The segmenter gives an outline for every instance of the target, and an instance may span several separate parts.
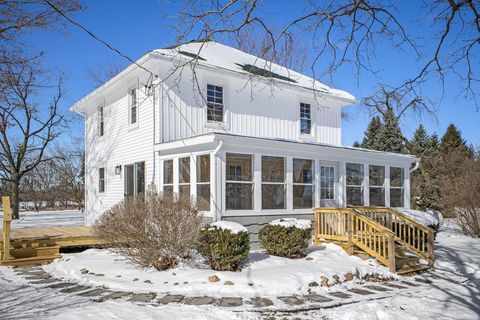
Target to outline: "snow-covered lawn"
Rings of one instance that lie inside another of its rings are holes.
[[[84,214],[79,210],[54,210],[50,211],[41,211],[37,212],[33,211],[20,211],[20,219],[12,221],[11,226],[13,228],[42,228],[46,227],[73,226],[84,226]],[[0,213],[0,220],[3,220],[3,210]]]
[[[192,262],[183,264],[174,269],[160,272],[152,268],[148,269],[141,269],[122,256],[111,252],[105,249],[91,249],[77,254],[67,254],[62,258],[43,268],[56,277],[61,277],[84,284],[102,286],[115,290],[139,292],[154,292],[180,294],[188,296],[205,295],[216,297],[227,296],[238,296],[247,297],[260,296],[271,297],[295,294],[306,294],[312,282],[322,283],[322,277],[327,277],[332,285],[335,281],[333,276],[338,274],[340,281],[345,280],[345,274],[350,273],[359,277],[376,274],[385,277],[393,276],[383,266],[372,267],[366,262],[357,257],[349,256],[338,246],[329,244],[317,248],[313,248],[306,258],[300,259],[290,259],[273,256],[259,252],[252,252],[247,263],[241,272],[220,272],[212,270],[207,266],[203,264],[200,258]],[[220,281],[212,283],[207,278],[212,275],[217,275]],[[314,287],[318,291],[327,290],[322,287]],[[84,269],[93,274],[86,274]]]

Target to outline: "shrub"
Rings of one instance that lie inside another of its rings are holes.
[[[236,271],[240,270],[243,263],[247,260],[250,247],[249,235],[245,228],[239,224],[229,223],[232,226],[236,225],[241,227],[241,229],[234,229],[228,228],[228,224],[224,221],[213,224],[202,229],[199,239],[197,247],[198,252],[203,256],[212,269],[220,271]]]
[[[273,220],[270,224],[263,227],[260,231],[259,237],[261,245],[268,253],[273,255],[290,258],[299,258],[305,256],[305,251],[308,246],[312,232],[310,220],[285,219]]]
[[[197,212],[189,198],[175,198],[170,194],[162,197],[152,195],[144,197],[140,196],[126,199],[105,213],[94,227],[94,234],[104,240],[109,247],[141,266],[146,267],[152,266],[159,270],[165,270],[175,266],[179,259],[189,255],[199,235],[203,219]]]

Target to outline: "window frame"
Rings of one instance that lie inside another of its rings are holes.
[[[206,119],[207,123],[216,124],[221,124],[225,123],[225,86],[222,84],[217,84],[210,81],[206,83]],[[208,92],[212,90],[212,89],[209,89],[209,85],[213,87],[213,94],[214,92],[213,98],[215,99],[216,98],[217,88],[221,88],[221,95],[222,103],[219,103],[215,101],[208,101],[209,97],[209,96]],[[221,107],[222,112],[222,116],[221,121],[208,119],[210,115],[209,110],[213,105],[213,117],[216,118],[217,116],[216,112],[216,108]]]
[[[98,170],[98,183],[99,181],[98,188],[98,193],[102,193],[102,194],[106,192],[106,171],[105,167],[99,167]]]
[[[185,156],[187,157],[179,157],[178,160],[178,196],[184,196],[186,195],[181,192],[182,187],[187,187],[188,191],[188,197],[190,197],[192,193],[191,186],[192,177],[191,170],[191,161],[190,156]],[[188,179],[188,181],[182,181],[182,168],[184,168],[182,165],[182,160],[183,160],[186,159],[187,161]]]
[[[336,198],[336,190],[335,186],[336,176],[336,167],[332,165],[326,165],[322,164],[321,166],[320,164],[320,200],[335,200]],[[325,177],[321,174],[328,168],[329,171],[332,170],[334,175]],[[324,179],[325,180],[327,179],[331,179],[333,180],[328,182],[333,182],[333,185],[330,187],[325,187]],[[326,195],[328,190],[332,193],[330,193],[333,197],[331,198],[323,197],[323,191],[325,190]]]
[[[393,167],[393,166],[389,168],[390,178],[390,205],[392,208],[392,191],[396,190],[400,190],[400,198],[401,206],[398,207],[404,207],[405,205],[405,168],[401,167]],[[393,186],[391,176],[392,178],[392,169],[400,169],[401,175],[401,186]]]
[[[299,109],[300,117],[299,115],[300,123],[300,134],[302,135],[311,136],[312,134],[312,104],[310,103],[304,102],[300,102],[299,105]],[[308,132],[303,132],[303,127],[302,125],[303,121],[307,121],[308,125]],[[307,105],[308,107],[308,117],[304,117],[305,112],[302,109],[306,107]]]
[[[138,110],[138,106],[139,90],[137,86],[133,87],[131,87],[128,92],[129,93],[128,114],[128,123],[129,127],[133,128],[138,127],[139,117]],[[135,122],[132,122],[133,109],[135,109]]]
[[[137,162],[126,164],[123,166],[124,178],[124,197],[136,196],[140,194],[145,194],[146,190],[146,165],[145,161],[137,161]],[[127,167],[132,167],[133,169],[133,195],[127,195]],[[143,167],[143,182],[142,180],[143,188],[143,192],[139,192],[138,189],[139,185],[138,174],[138,169],[139,165]]]
[[[104,137],[105,135],[105,106],[103,105],[101,105],[97,107],[97,121],[98,133],[98,137]]]
[[[199,187],[204,186],[208,186],[209,191],[208,194],[208,208],[207,210],[203,210],[199,209],[199,211],[206,212],[210,211],[211,209],[211,202],[212,204],[211,197],[211,155],[209,154],[198,154],[200,155],[196,155],[195,159],[196,165],[195,164],[196,176],[196,187],[195,185],[197,198],[196,200],[197,206],[198,208],[199,188]],[[208,177],[208,181],[200,181],[201,171],[201,160],[200,162],[201,157],[206,157],[208,160],[208,168],[209,172]]]
[[[296,158],[292,158],[292,202],[293,210],[296,210],[309,209],[315,206],[315,159]],[[310,161],[311,161],[311,169],[312,173],[311,178],[311,183],[297,182],[295,182],[295,160]],[[312,205],[311,207],[296,207],[295,204],[295,187],[298,186],[310,186],[312,191],[311,199]]]
[[[279,156],[273,155],[262,154],[261,157],[261,210],[271,211],[278,210],[286,210],[288,206],[287,201],[288,197],[287,192],[288,192],[287,187],[288,182],[287,181],[287,157],[283,156]],[[283,159],[283,182],[271,181],[264,181],[263,172],[263,157],[278,158]],[[263,200],[263,187],[269,185],[276,185],[278,186],[283,185],[284,190],[283,192],[284,198],[283,200],[284,204],[283,208],[265,208],[264,206],[265,204]]]
[[[167,187],[171,188],[171,192],[173,195],[174,189],[174,159],[164,159],[162,163],[162,193],[166,192],[165,191],[165,187]],[[166,166],[164,165],[168,162],[171,162],[171,168],[172,172],[171,183],[165,182],[166,180],[165,170]]]
[[[255,154],[251,153],[233,152],[226,152],[225,155],[225,195],[224,199],[225,203],[225,212],[238,212],[253,211],[255,207],[255,175],[254,177],[255,170],[254,165],[255,167]],[[230,208],[227,207],[227,184],[237,184],[250,185],[251,187],[250,191],[251,195],[251,207],[246,209]],[[252,180],[228,180],[228,164],[227,159],[229,154],[237,155],[250,156],[250,168],[251,166],[250,179]]]

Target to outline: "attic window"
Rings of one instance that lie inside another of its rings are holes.
[[[179,51],[180,54],[196,59],[206,61],[206,59],[205,59],[200,56],[196,54],[184,51]]]
[[[210,84],[207,84],[207,121],[214,122],[223,122],[224,105],[223,104],[223,87]]]
[[[273,78],[291,82],[295,83],[298,82],[290,78],[283,76],[271,71],[264,69],[258,67],[250,64],[240,64],[236,64],[245,71],[252,74],[260,76],[269,78]]]

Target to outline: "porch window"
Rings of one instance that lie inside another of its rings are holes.
[[[169,160],[164,160],[163,163],[163,191],[169,193],[173,193],[173,160],[171,159]]]
[[[286,209],[286,204],[285,197],[286,199],[285,158],[281,157],[267,156],[262,156],[262,209]]]
[[[105,168],[99,168],[99,193],[104,193],[105,191]]]
[[[397,167],[391,167],[390,170],[390,207],[404,207],[404,169]]]
[[[346,185],[347,201],[347,205],[352,206],[361,206],[364,204],[363,189],[363,185],[364,173],[363,164],[346,163]]]
[[[145,193],[145,162],[137,162],[137,163],[124,166],[124,196],[129,197]]]
[[[207,84],[207,121],[216,122],[223,122],[224,110],[223,91],[223,87]]]
[[[130,97],[129,116],[129,124],[131,124],[132,125],[137,123],[137,102],[138,104],[137,88],[133,88],[130,92]]]
[[[385,206],[385,194],[384,190],[385,174],[385,167],[379,166],[369,165],[369,196],[370,202],[369,202],[371,206]]]
[[[252,155],[244,154],[226,153],[226,210],[253,210],[253,176]]]
[[[302,134],[311,134],[311,105],[309,104],[304,103],[300,103],[300,129]]]
[[[100,136],[104,136],[105,132],[104,106],[100,106],[97,111],[98,129],[98,135]]]
[[[199,211],[210,211],[210,154],[205,155],[201,155],[197,156],[197,162],[196,166],[197,172],[197,207]]]
[[[182,196],[190,197],[190,157],[179,158],[179,195]]]
[[[293,159],[293,209],[309,208],[313,208],[313,161],[304,159]]]
[[[321,199],[326,200],[331,200],[335,199],[335,167],[333,166],[321,166],[320,169],[320,173],[321,185],[320,187]]]

